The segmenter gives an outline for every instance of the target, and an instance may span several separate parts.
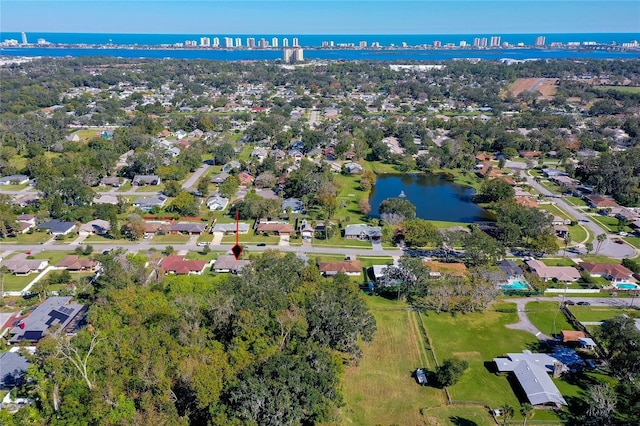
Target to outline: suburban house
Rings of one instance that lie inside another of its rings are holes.
[[[196,235],[200,235],[205,232],[206,227],[206,223],[196,222],[180,222],[170,225],[170,233],[175,234],[182,233],[180,234]]]
[[[229,178],[230,174],[226,172],[222,172],[212,177],[210,183],[219,185],[223,183]]]
[[[300,200],[296,198],[288,198],[283,200],[282,207],[282,209],[285,213],[289,208],[291,212],[291,213],[295,213],[298,214],[303,213],[304,209],[304,205],[301,200]]]
[[[624,266],[619,264],[599,264],[591,262],[583,262],[578,265],[593,277],[602,277],[613,283],[629,282],[635,282],[633,276],[633,272]]]
[[[567,330],[563,330],[560,332],[560,336],[563,343],[579,343],[579,339],[587,337],[585,333],[583,331]]]
[[[499,268],[505,276],[507,280],[520,280],[524,278],[524,273],[521,267],[517,265],[514,261],[510,260],[502,260],[497,263]]]
[[[5,266],[13,275],[28,275],[33,272],[39,272],[45,269],[48,265],[48,260],[38,259],[28,259],[28,255],[25,253],[19,253],[9,259],[3,260],[0,264],[0,266]]]
[[[565,282],[572,282],[577,281],[580,277],[580,273],[576,268],[568,266],[548,266],[536,259],[533,259],[526,262],[527,265],[531,271],[545,281],[555,280]]]
[[[236,260],[235,256],[231,255],[220,255],[213,264],[213,268],[216,273],[230,273],[237,274],[241,272],[243,268],[250,264],[252,262],[249,260]]]
[[[29,182],[29,177],[25,175],[12,175],[8,176],[2,177],[0,179],[0,186],[11,185],[19,185],[24,184]]]
[[[161,208],[165,205],[168,200],[167,196],[160,194],[153,195],[141,197],[135,200],[132,205],[135,207],[148,211],[155,207]]]
[[[362,266],[360,260],[343,260],[345,261],[318,262],[318,266],[320,273],[327,277],[334,276],[339,273],[343,273],[350,276],[357,276],[361,275],[362,271]]]
[[[226,234],[236,234],[236,223],[221,223],[223,224],[217,223],[211,230],[212,233],[219,232]],[[238,222],[237,226],[237,230],[239,234],[247,234],[250,229],[250,224],[242,222]]]
[[[255,230],[259,233],[266,235],[273,234],[281,236],[287,236],[294,232],[294,229],[292,225],[286,222],[278,221],[271,221],[264,219],[259,219],[256,224]]]
[[[232,160],[224,165],[222,169],[223,172],[229,172],[234,169],[241,169],[242,166],[240,162],[235,160]]]
[[[302,219],[299,229],[300,235],[301,235],[303,239],[311,239],[313,236],[314,232],[314,228],[308,223],[306,219]]]
[[[161,260],[159,266],[168,274],[170,273],[178,275],[188,275],[193,274],[200,275],[203,273],[207,263],[201,260],[185,260],[185,256],[181,255],[172,255]]]
[[[108,233],[111,229],[111,225],[109,221],[104,220],[100,219],[96,219],[81,225],[79,230],[80,234],[86,233],[87,234],[103,235]]]
[[[35,344],[46,335],[51,326],[58,325],[65,333],[73,333],[78,329],[88,310],[86,306],[75,302],[71,302],[72,297],[49,297],[27,317],[23,319],[14,327],[8,332],[11,337],[8,341],[9,344],[13,344],[20,343],[25,341],[31,344]]]
[[[161,181],[160,177],[156,175],[135,175],[132,181],[133,186],[134,185],[140,186],[149,185],[158,185],[162,182]]]
[[[558,369],[561,372],[567,368],[556,359],[546,354],[534,353],[528,350],[524,350],[523,353],[509,353],[506,358],[495,358],[494,361],[499,372],[512,372],[530,403],[535,406],[542,406],[547,405],[558,406],[567,405],[567,403],[554,383],[549,376],[549,372],[555,374]]]
[[[346,171],[350,174],[360,174],[364,172],[364,168],[360,164],[353,162],[348,162],[350,163],[345,163],[343,166]]]
[[[620,207],[613,199],[599,195],[590,195],[585,197],[585,199],[591,207],[599,209],[611,208]]]
[[[207,207],[212,211],[220,210],[224,210],[227,206],[228,205],[230,200],[228,198],[221,196],[217,195],[209,198],[206,202]]]
[[[367,224],[354,224],[352,225],[347,225],[344,229],[344,238],[349,239],[353,239],[373,241],[379,241],[382,237],[382,230],[380,227],[365,225]]]
[[[423,264],[429,268],[429,274],[430,278],[437,279],[444,277],[442,276],[462,277],[466,275],[468,271],[465,265],[461,263],[447,263],[436,261],[424,261]]]
[[[67,235],[75,229],[76,224],[73,222],[67,222],[61,221],[57,219],[54,219],[47,222],[42,223],[37,226],[38,230],[47,230],[48,233],[55,236],[62,235]]]
[[[30,363],[23,355],[18,352],[19,347],[13,347],[9,350],[0,354],[0,390],[7,390],[22,384]]]
[[[81,258],[76,255],[68,255],[59,262],[56,267],[60,269],[65,269],[71,272],[87,271],[91,271],[95,270],[99,263],[91,259],[87,258]]]
[[[565,225],[553,225],[553,228],[555,233],[557,237],[562,239],[566,238],[569,233],[569,228]]]
[[[246,172],[243,172],[239,173],[238,177],[242,186],[246,186],[249,185],[254,181],[254,177],[250,174]]]
[[[122,179],[119,177],[103,177],[100,182],[100,184],[104,186],[119,187],[122,185]]]
[[[22,214],[16,217],[16,221],[19,228],[14,231],[20,233],[25,233],[32,229],[36,227],[36,220],[34,215],[28,214]]]

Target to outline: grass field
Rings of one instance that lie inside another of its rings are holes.
[[[640,249],[640,238],[638,237],[627,237],[622,239],[626,240],[625,241],[638,249]]]
[[[47,259],[50,265],[55,265],[61,261],[61,260],[72,252],[56,251],[52,250],[50,251],[44,251],[34,254],[33,257],[35,259]]]
[[[632,308],[601,307],[596,306],[571,306],[570,310],[577,319],[582,322],[591,322],[604,321],[608,319],[621,314],[625,314],[631,317],[640,317],[640,310]]]
[[[189,236],[180,234],[168,234],[164,235],[156,235],[149,241],[153,244],[186,244],[189,240]]]
[[[563,197],[563,200],[577,207],[587,207],[587,204],[582,198],[573,196],[569,196],[567,197]]]
[[[640,87],[628,86],[600,86],[596,88],[602,90],[612,90],[627,93],[636,94],[640,94]]]
[[[113,239],[98,235],[90,235],[84,240],[83,244],[132,244],[136,242],[126,239]]]
[[[273,236],[268,237],[260,235],[254,235],[251,233],[247,234],[240,234],[238,239],[240,244],[248,244],[265,243],[271,245],[278,245],[281,237]],[[222,244],[234,244],[236,240],[235,235],[225,235],[222,240]],[[211,239],[208,240],[211,241]]]
[[[573,328],[566,319],[563,313],[558,311],[559,305],[557,302],[531,302],[526,305],[527,316],[536,327],[537,328],[548,336],[552,336],[559,333],[563,330],[573,330]],[[555,328],[554,325],[554,317],[555,319]]]
[[[576,264],[569,258],[544,258],[540,260],[546,265],[549,266],[576,266]]]
[[[16,237],[0,239],[0,244],[11,244],[26,245],[41,244],[51,239],[53,237],[47,233],[41,232],[32,232],[34,233],[21,234]]]
[[[38,273],[33,273],[26,276],[17,276],[7,273],[4,277],[4,292],[13,291],[20,291],[36,277],[37,277]]]
[[[421,409],[441,407],[446,410],[443,414],[447,417],[465,414],[450,410],[458,407],[444,407],[445,395],[442,390],[428,386],[422,387],[418,385],[412,375],[417,367],[435,368],[426,355],[426,341],[419,327],[419,321],[416,313],[407,309],[404,303],[394,302],[375,296],[366,297],[367,304],[377,323],[377,332],[373,343],[363,346],[363,357],[358,366],[347,367],[344,380],[344,392],[345,406],[342,411],[343,424],[363,425],[386,424],[411,425],[424,424],[425,420],[421,414]],[[487,415],[484,421],[477,424],[488,424],[489,419]],[[428,414],[433,417],[437,411]],[[438,420],[443,420],[438,414]]]

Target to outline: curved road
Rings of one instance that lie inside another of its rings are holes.
[[[634,258],[637,254],[637,250],[633,247],[625,243],[619,244],[614,242],[612,236],[595,223],[591,221],[588,215],[570,205],[561,198],[536,182],[534,178],[530,176],[523,170],[522,174],[526,179],[527,183],[546,197],[553,198],[554,202],[562,209],[578,220],[592,232],[594,236],[601,234],[606,235],[607,239],[603,242],[598,251],[599,254],[618,259],[629,258]],[[594,242],[594,246],[597,247],[598,242]]]

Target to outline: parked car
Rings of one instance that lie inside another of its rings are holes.
[[[259,247],[263,247],[266,246],[266,243],[257,243],[256,245]]]
[[[426,375],[423,369],[417,369],[415,373],[415,376],[418,383],[419,384],[423,386],[425,386],[428,384]]]
[[[584,306],[589,306],[591,305],[590,302],[585,301],[584,301],[577,302],[577,305]]]
[[[575,305],[575,302],[571,300],[567,300],[566,302],[565,300],[565,305]]]
[[[207,242],[199,242],[198,241],[197,246],[207,246],[211,243]]]

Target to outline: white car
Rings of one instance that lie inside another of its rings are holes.
[[[207,242],[199,242],[198,241],[197,246],[207,246],[211,243]]]

